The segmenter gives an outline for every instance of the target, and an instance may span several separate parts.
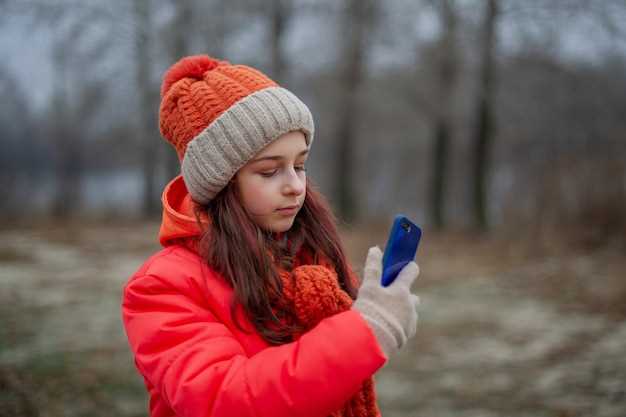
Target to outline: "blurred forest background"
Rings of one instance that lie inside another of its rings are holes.
[[[4,98],[0,117],[2,213],[3,221],[52,215],[60,219],[78,215],[139,216],[158,214],[161,188],[179,169],[173,152],[159,136],[157,121],[160,79],[165,69],[183,55],[205,53],[258,67],[305,99],[316,116],[319,137],[311,160],[310,175],[322,187],[345,222],[356,222],[404,211],[422,224],[443,227],[513,228],[534,234],[558,227],[585,233],[589,239],[602,240],[613,234],[624,235],[626,119],[622,116],[626,105],[626,7],[622,1],[543,0],[457,1],[217,1],[132,0],[127,2],[4,0],[1,4],[2,48],[8,58],[0,66],[0,87]]]
[[[0,0],[0,95],[0,217],[0,416],[145,415],[145,393],[133,368],[119,320],[119,296],[125,280],[156,247],[161,189],[180,170],[174,153],[158,132],[159,85],[164,70],[183,55],[204,53],[260,69],[304,99],[316,117],[316,140],[308,166],[309,175],[329,198],[341,222],[351,259],[358,268],[369,245],[383,244],[392,216],[401,211],[416,220],[426,231],[421,253],[423,309],[421,339],[380,374],[379,387],[384,416],[440,415],[489,416],[626,416],[626,326],[626,282],[626,3],[622,0],[251,0],[208,1],[194,0]],[[478,376],[486,381],[480,388],[474,384]]]

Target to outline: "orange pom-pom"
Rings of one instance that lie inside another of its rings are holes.
[[[161,97],[164,97],[174,83],[185,78],[191,78],[201,80],[204,74],[220,65],[229,63],[226,61],[221,61],[208,56],[209,55],[196,55],[183,58],[171,66],[166,72],[164,76],[161,88]]]

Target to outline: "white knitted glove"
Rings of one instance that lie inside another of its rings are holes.
[[[418,317],[416,307],[419,303],[419,297],[410,292],[410,286],[419,274],[419,267],[415,262],[411,262],[402,269],[393,283],[387,287],[383,287],[380,281],[382,274],[382,252],[377,246],[369,249],[365,265],[363,282],[358,292],[358,296],[352,307],[361,313],[372,329],[383,351],[388,358],[399,351],[403,347],[407,340],[415,335]]]

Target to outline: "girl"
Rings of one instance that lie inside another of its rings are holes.
[[[151,417],[260,416],[282,417],[303,416],[378,416],[372,375],[415,334],[417,297],[408,290],[420,271],[414,262],[406,266],[393,284],[385,288],[380,285],[382,251],[375,246],[368,251],[361,288],[344,255],[330,209],[320,194],[306,180],[305,165],[314,135],[313,118],[305,103],[255,69],[203,56],[190,56],[173,65],[165,75],[161,89],[160,124],[161,134],[177,149],[183,174],[168,184],[163,193],[163,218],[159,237],[164,249],[152,256],[130,279],[124,289],[122,310],[124,325],[137,367],[150,395]]]

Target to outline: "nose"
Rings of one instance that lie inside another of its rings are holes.
[[[285,183],[283,185],[283,193],[289,195],[294,195],[298,196],[302,194],[305,190],[306,183],[306,179],[303,175],[299,175],[294,169],[290,169],[286,175]]]

